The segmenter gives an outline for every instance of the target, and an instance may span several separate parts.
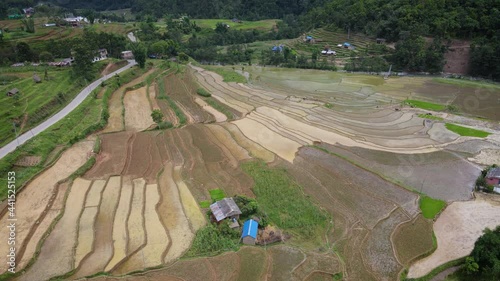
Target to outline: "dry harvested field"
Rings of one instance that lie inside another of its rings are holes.
[[[437,240],[438,249],[429,256],[418,261],[411,266],[409,270],[408,276],[412,278],[419,277],[427,274],[434,268],[447,262],[469,255],[474,247],[474,243],[482,234],[483,230],[487,227],[493,229],[500,224],[500,218],[498,215],[500,212],[500,199],[496,196],[493,197],[478,193],[476,200],[465,202],[454,202],[441,214],[434,224],[434,230]]]
[[[486,163],[497,155],[500,143],[498,131],[485,139],[467,138],[448,132],[442,122],[426,122],[411,110],[393,110],[408,96],[444,103],[453,103],[467,89],[420,78],[399,78],[384,80],[380,77],[302,70],[250,68],[250,84],[226,83],[221,76],[194,66],[188,66],[183,72],[160,77],[154,84],[124,93],[117,91],[110,100],[110,124],[100,135],[101,145],[94,165],[86,173],[72,181],[66,179],[85,162],[94,144],[90,141],[80,142],[62,154],[58,161],[28,184],[18,196],[19,222],[17,235],[20,246],[18,252],[24,272],[19,280],[76,279],[104,272],[109,275],[94,278],[102,280],[330,280],[342,273],[344,280],[396,280],[403,269],[409,267],[411,276],[421,276],[437,265],[467,254],[483,228],[500,223],[492,214],[498,213],[498,203],[479,195],[475,201],[451,203],[434,224],[422,217],[418,204],[419,195],[414,190],[451,202],[470,199],[472,186],[481,168],[474,163]],[[242,170],[241,163],[259,158],[273,167],[285,168],[311,201],[330,214],[331,221],[320,245],[302,244],[293,237],[283,244],[264,247],[245,247],[213,257],[181,258],[189,249],[197,231],[207,223],[199,202],[211,200],[209,190],[220,188],[229,196],[240,195],[255,197],[252,178]],[[197,87],[203,87],[236,116],[236,120],[230,121],[196,94]],[[159,107],[175,128],[151,131],[151,111]],[[432,250],[432,232],[434,228],[438,242],[437,251],[420,261],[418,259]],[[8,254],[7,244],[0,244],[0,254]],[[463,242],[461,248],[452,242],[458,240]],[[7,235],[7,229],[0,229],[0,233]],[[27,265],[32,256],[35,263]],[[483,214],[480,220],[473,214]]]

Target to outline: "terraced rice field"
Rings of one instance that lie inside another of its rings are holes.
[[[496,208],[496,204],[477,201],[451,203],[451,214],[445,210],[434,226],[438,242],[438,251],[421,261],[415,261],[432,249],[432,224],[421,217],[416,190],[449,201],[469,199],[471,185],[480,169],[467,161],[485,147],[493,151],[499,150],[498,131],[481,141],[449,134],[441,123],[426,122],[410,109],[397,110],[403,89],[422,86],[424,82],[408,80],[402,85],[376,77],[313,71],[303,71],[251,69],[253,79],[250,84],[224,83],[220,75],[188,65],[183,73],[164,75],[151,85],[125,93],[122,105],[120,95],[111,99],[115,124],[100,132],[101,148],[93,168],[71,182],[66,179],[86,161],[93,144],[89,141],[80,142],[64,153],[54,166],[38,176],[19,195],[18,202],[24,222],[18,228],[19,256],[24,267],[32,256],[36,259],[17,279],[29,280],[54,278],[77,279],[103,272],[109,275],[93,278],[103,280],[139,280],[331,280],[340,273],[345,280],[396,280],[403,268],[408,267],[414,276],[425,274],[431,266],[464,253],[470,243],[461,251],[453,251],[454,245],[440,232],[446,225],[462,230],[451,218],[468,210],[465,206],[472,203],[483,212]],[[241,163],[259,158],[271,166],[283,168],[301,187],[307,198],[330,214],[329,228],[310,244],[293,237],[283,244],[266,247],[242,247],[239,251],[224,253],[218,256],[180,259],[189,249],[197,231],[207,223],[199,202],[211,201],[209,190],[220,189],[229,196],[242,195],[253,197],[253,178],[241,170]],[[236,113],[236,120],[228,121],[214,108],[207,107],[195,92],[201,86],[210,92],[213,98]],[[152,123],[150,112],[159,106],[168,121],[173,121],[175,128],[164,130],[147,130]],[[481,226],[499,223],[487,215],[484,220],[477,220],[473,235],[466,238],[472,241]],[[0,253],[7,254],[6,246],[0,243]],[[40,241],[40,253],[34,250]],[[142,273],[130,273],[157,267]],[[444,179],[439,172],[450,174]],[[452,174],[459,167],[460,175]]]

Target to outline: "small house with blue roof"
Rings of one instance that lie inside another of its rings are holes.
[[[258,231],[258,222],[252,219],[246,220],[243,226],[242,234],[241,238],[243,243],[249,245],[255,245]]]

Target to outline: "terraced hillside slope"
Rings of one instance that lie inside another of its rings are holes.
[[[178,73],[157,71],[158,77],[136,87],[116,91],[110,101],[112,125],[99,134],[100,148],[95,164],[83,175],[74,179],[68,177],[91,156],[92,140],[78,143],[62,155],[55,165],[38,176],[19,194],[19,208],[29,209],[18,232],[20,246],[17,251],[23,270],[17,280],[79,279],[101,273],[110,275],[94,279],[115,280],[328,280],[342,276],[346,280],[396,280],[402,271],[433,250],[432,222],[421,215],[417,190],[449,202],[470,199],[472,183],[479,172],[478,166],[466,160],[484,147],[498,152],[500,139],[497,130],[486,127],[492,134],[484,139],[452,135],[442,123],[424,121],[414,109],[401,109],[391,93],[401,86],[392,81],[375,81],[369,76],[339,76],[317,71],[299,72],[310,83],[286,79],[296,74],[283,70],[271,70],[275,78],[273,83],[270,72],[260,69],[251,70],[252,83],[226,83],[219,75],[194,66],[188,66]],[[280,169],[308,200],[325,212],[324,229],[308,242],[292,233],[285,243],[266,247],[243,247],[238,251],[211,257],[181,258],[189,249],[196,233],[208,223],[200,202],[212,202],[209,191],[218,188],[229,196],[240,195],[265,200],[253,189],[259,181],[244,167],[257,160],[267,169]],[[149,113],[158,107],[164,114],[164,121],[172,123],[172,129],[156,130]],[[195,94],[199,86],[210,92],[211,98]],[[485,216],[489,224],[500,224],[494,214]],[[424,259],[422,268],[414,276],[425,274],[429,266]],[[454,245],[441,242],[437,250],[445,251]],[[7,255],[8,249],[0,245],[0,254]],[[54,174],[54,167],[68,172]],[[225,115],[226,119],[218,119],[216,112]],[[436,170],[449,175],[444,179]]]

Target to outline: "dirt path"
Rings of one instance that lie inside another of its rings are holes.
[[[52,167],[41,173],[32,181],[25,186],[17,195],[16,214],[17,218],[16,229],[16,239],[18,258],[22,258],[19,254],[19,250],[28,243],[31,235],[39,226],[37,222],[42,216],[55,192],[58,182],[70,176],[76,170],[86,162],[88,153],[92,150],[93,142],[89,141],[85,141],[76,144],[64,152]],[[8,253],[8,243],[0,243],[0,254],[6,256]],[[0,237],[8,237],[8,228],[3,226],[0,230]],[[0,263],[0,272],[7,270],[7,263]],[[0,224],[7,225],[7,214],[0,220]],[[48,225],[44,224],[45,228]]]
[[[126,92],[123,100],[125,109],[125,129],[129,131],[141,131],[150,127],[153,123],[151,116],[151,112],[152,112],[148,98],[147,99],[146,87],[143,87],[136,90]]]
[[[482,235],[482,231],[487,227],[493,229],[500,224],[500,218],[498,215],[500,212],[500,200],[497,196],[485,195],[478,192],[476,200],[464,202],[454,202],[447,207],[439,217],[434,224],[434,230],[437,240],[438,247],[434,253],[427,257],[414,263],[409,269],[408,278],[416,278],[425,275],[438,266],[450,261],[466,256],[472,251],[475,241]]]

